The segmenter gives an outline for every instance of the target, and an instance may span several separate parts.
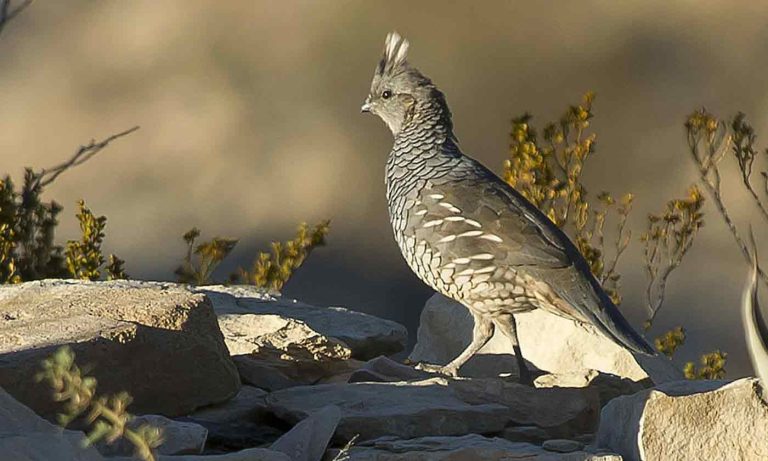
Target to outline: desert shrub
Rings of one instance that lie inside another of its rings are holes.
[[[330,227],[330,221],[325,220],[310,228],[307,223],[301,223],[298,227],[296,235],[293,239],[285,242],[271,242],[271,252],[260,252],[250,271],[240,268],[238,279],[259,287],[274,291],[280,291],[285,284],[316,247],[325,245],[325,241]]]
[[[9,175],[0,181],[0,283],[17,283],[23,281],[66,276],[67,272],[64,266],[63,248],[54,243],[55,229],[58,223],[58,216],[62,209],[55,201],[45,202],[40,197],[43,191],[39,175],[30,169],[26,169],[22,185],[18,190]]]
[[[59,424],[64,427],[82,417],[89,427],[83,443],[85,448],[103,440],[110,444],[121,438],[125,438],[134,446],[136,456],[145,461],[156,461],[153,450],[161,444],[163,440],[161,429],[146,424],[134,429],[128,428],[127,425],[133,417],[127,410],[132,400],[131,396],[125,392],[109,396],[100,396],[96,394],[97,382],[95,378],[85,375],[75,362],[75,355],[67,345],[60,348],[51,356],[42,362],[42,369],[36,376],[37,381],[44,381],[53,389],[53,399],[63,404],[63,412],[58,415]]]
[[[688,152],[699,172],[699,184],[707,193],[717,212],[728,228],[739,250],[747,263],[751,264],[752,256],[744,238],[745,232],[731,217],[722,192],[722,174],[720,168],[724,159],[730,158],[735,162],[740,175],[739,182],[747,192],[753,206],[759,211],[757,215],[764,224],[768,224],[768,213],[766,205],[768,198],[768,148],[760,153],[755,145],[757,136],[743,113],[739,113],[729,121],[723,120],[702,108],[689,115],[685,124],[688,146]],[[756,189],[753,183],[754,169],[758,170],[761,182],[760,187]],[[768,282],[768,276],[758,267],[758,273],[764,282]]]
[[[253,264],[251,270],[240,268],[228,277],[228,283],[241,283],[250,284],[271,291],[278,292],[308,257],[314,248],[324,245],[329,229],[330,221],[323,221],[311,228],[307,223],[301,223],[294,238],[285,242],[271,242],[271,252],[260,252]],[[188,248],[183,262],[175,271],[179,282],[200,285],[212,283],[212,275],[217,266],[231,253],[238,241],[233,239],[217,237],[196,245],[195,243],[200,234],[200,229],[193,228],[183,236]]]
[[[595,94],[587,92],[580,105],[570,106],[558,122],[545,125],[541,136],[531,124],[532,116],[528,113],[513,119],[509,157],[504,164],[503,178],[513,187],[542,211],[559,227],[567,231],[606,291],[617,304],[621,301],[619,290],[620,275],[616,270],[616,265],[630,241],[631,233],[625,229],[626,221],[632,207],[633,194],[625,194],[617,201],[609,192],[601,192],[592,200],[581,180],[585,164],[594,152],[596,134],[587,132],[593,117],[592,106]],[[613,244],[613,255],[608,257],[605,245],[605,223],[610,214],[615,214],[617,237]]]
[[[725,367],[727,359],[727,353],[717,350],[711,353],[703,354],[700,359],[701,367],[697,368],[693,362],[687,362],[684,367],[684,374],[687,379],[724,379],[726,372]]]
[[[211,276],[218,265],[229,255],[236,245],[238,241],[235,239],[216,237],[210,240],[196,245],[195,243],[200,235],[200,230],[197,228],[193,228],[183,235],[183,239],[187,245],[187,252],[181,265],[174,271],[179,282],[199,285],[203,285],[211,283]]]
[[[73,278],[85,280],[99,280],[101,276],[101,271],[105,261],[101,248],[103,241],[107,219],[104,215],[96,217],[81,199],[78,203],[78,212],[76,216],[79,222],[82,235],[80,240],[71,240],[67,242],[65,253],[65,263],[68,272]],[[109,256],[109,263],[106,267],[107,276],[109,280],[128,278],[123,267],[124,261],[113,254]]]
[[[135,127],[110,136],[100,141],[93,140],[79,147],[73,156],[63,163],[47,169],[37,170],[26,168],[23,181],[20,187],[16,186],[9,175],[0,180],[0,283],[16,283],[47,278],[64,278],[69,276],[92,279],[96,271],[95,262],[101,258],[100,252],[96,254],[94,245],[103,239],[103,233],[97,229],[100,225],[103,231],[104,223],[93,217],[81,203],[78,217],[84,234],[80,244],[67,245],[66,256],[64,247],[55,243],[55,231],[62,208],[56,201],[46,201],[42,199],[45,188],[56,180],[63,173],[86,162],[109,145],[112,141],[136,131],[139,127]],[[109,276],[120,276],[120,271],[112,271]]]
[[[513,187],[542,211],[556,225],[568,233],[587,262],[593,274],[616,304],[621,304],[620,284],[621,276],[617,269],[618,262],[631,242],[633,232],[625,226],[632,207],[634,195],[627,193],[617,199],[606,191],[592,196],[581,180],[587,161],[594,155],[597,137],[589,128],[593,116],[594,93],[585,94],[580,104],[570,106],[557,122],[546,124],[540,134],[531,124],[532,117],[529,113],[513,119],[509,155],[504,163],[503,178]],[[697,187],[692,186],[684,198],[670,200],[661,214],[649,214],[646,231],[639,236],[642,244],[648,282],[646,291],[648,316],[645,325],[646,331],[650,329],[664,301],[664,294],[669,277],[680,264],[693,243],[698,231],[703,224],[702,204],[703,198]],[[676,327],[655,339],[656,349],[671,358],[686,339],[683,327]],[[615,223],[611,249],[606,246],[606,223],[610,220]],[[701,376],[715,375],[706,371]]]
[[[707,193],[717,213],[726,225],[740,253],[748,264],[757,259],[754,248],[750,251],[744,236],[751,232],[753,226],[768,224],[768,210],[766,204],[768,200],[768,149],[761,150],[756,146],[757,136],[744,113],[738,113],[728,120],[723,120],[704,109],[693,111],[687,118],[685,124],[688,153],[697,169],[699,186]],[[721,169],[723,161],[731,160],[736,166],[739,176],[737,182],[747,194],[749,202],[756,209],[755,222],[749,223],[749,232],[732,219],[722,188],[724,179]],[[727,354],[719,350],[701,356],[699,369],[693,362],[687,363],[684,372],[689,379],[716,379],[724,377]],[[759,264],[755,266],[759,277],[764,283],[768,282],[768,277]],[[759,182],[757,188],[754,181],[755,173],[758,173]]]
[[[659,214],[648,214],[648,228],[641,236],[646,273],[648,281],[646,292],[647,307],[649,316],[645,324],[646,330],[650,328],[663,303],[666,286],[669,276],[680,264],[693,243],[698,231],[703,225],[703,217],[702,208],[704,200],[697,186],[690,186],[687,197],[682,199],[674,199],[667,202],[665,210]]]

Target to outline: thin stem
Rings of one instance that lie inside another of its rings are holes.
[[[66,171],[87,161],[110,144],[114,140],[128,135],[138,130],[140,126],[135,126],[127,130],[110,136],[101,141],[97,142],[93,140],[88,144],[80,147],[72,157],[63,163],[47,169],[44,169],[37,173],[39,186],[44,187],[51,183],[61,174]]]

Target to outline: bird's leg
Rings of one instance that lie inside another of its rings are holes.
[[[494,330],[494,323],[489,319],[473,313],[474,320],[474,324],[472,341],[462,353],[445,366],[439,366],[428,364],[420,364],[417,368],[427,371],[435,372],[454,377],[458,376],[458,369],[463,365],[489,341],[493,334]]]
[[[506,337],[511,341],[518,367],[519,373],[519,381],[521,384],[530,385],[533,383],[531,374],[527,367],[520,348],[516,322],[512,314],[504,314],[494,318],[494,321]]]

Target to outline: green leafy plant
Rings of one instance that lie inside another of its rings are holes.
[[[105,262],[101,249],[104,237],[104,230],[106,226],[107,218],[103,216],[96,217],[81,199],[78,203],[78,212],[76,216],[79,222],[82,235],[80,241],[72,240],[68,241],[65,252],[65,264],[70,275],[74,278],[85,280],[99,280],[101,276],[101,269]],[[111,280],[128,278],[123,268],[124,261],[114,255],[109,255],[109,264],[106,268],[107,272],[107,278]]]
[[[211,276],[218,265],[229,255],[236,245],[239,240],[216,237],[210,240],[196,245],[195,243],[200,234],[200,229],[193,228],[182,236],[187,245],[187,251],[183,263],[174,271],[180,283],[188,283],[198,285],[203,285],[211,283]]]
[[[84,440],[84,448],[103,440],[110,444],[121,438],[125,438],[134,446],[136,456],[145,461],[156,461],[153,450],[161,444],[163,440],[161,429],[145,424],[135,429],[127,427],[133,416],[126,410],[132,399],[129,394],[123,392],[110,396],[100,396],[96,394],[97,382],[95,378],[85,375],[75,362],[75,355],[69,347],[65,346],[60,348],[51,356],[42,362],[42,370],[36,376],[37,381],[45,381],[52,388],[54,401],[63,403],[63,412],[58,415],[59,424],[65,427],[82,416],[90,427]]]
[[[253,285],[275,291],[280,291],[285,284],[316,247],[325,245],[325,241],[330,227],[330,221],[325,220],[311,228],[305,223],[300,224],[295,238],[284,243],[280,242],[273,242],[271,246],[271,253],[261,252],[254,263],[251,271],[240,269],[238,279]]]

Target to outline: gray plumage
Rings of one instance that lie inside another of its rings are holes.
[[[396,240],[410,268],[429,286],[466,306],[474,316],[475,326],[472,344],[458,357],[439,371],[455,375],[459,367],[485,344],[497,327],[511,339],[520,366],[522,380],[529,380],[518,342],[514,314],[538,308],[572,320],[591,324],[617,343],[634,352],[653,354],[653,350],[629,325],[592,275],[586,262],[566,235],[521,195],[477,161],[463,154],[454,135],[450,112],[443,95],[434,84],[406,61],[408,43],[394,32],[387,36],[384,54],[376,70],[369,95],[362,109],[382,118],[394,135],[394,145],[387,161],[385,179],[390,218]]]

